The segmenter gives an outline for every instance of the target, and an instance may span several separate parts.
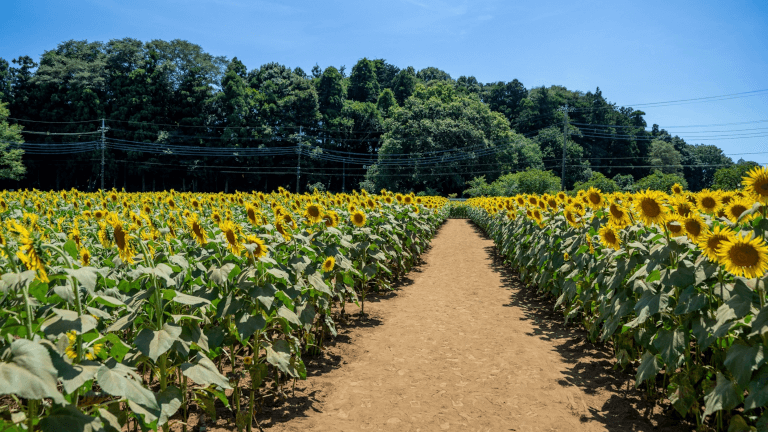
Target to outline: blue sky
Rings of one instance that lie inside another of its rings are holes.
[[[249,69],[273,61],[309,71],[316,62],[322,67],[346,65],[348,71],[361,57],[382,58],[399,67],[439,67],[454,76],[473,75],[482,82],[519,80],[527,87],[558,84],[573,90],[592,91],[599,86],[607,100],[624,105],[705,97],[768,89],[768,1],[525,1],[393,0],[297,1],[275,2],[236,0],[73,1],[3,0],[0,18],[0,56],[9,60],[23,54],[36,58],[66,39],[106,41],[130,36],[141,40],[182,38],[200,45],[209,53],[242,59]],[[732,155],[768,164],[768,122],[718,126],[678,127],[768,120],[768,91],[749,97],[644,108],[648,125],[656,123],[692,143],[716,144]],[[765,135],[729,139],[735,134]],[[765,154],[737,155],[757,151]]]

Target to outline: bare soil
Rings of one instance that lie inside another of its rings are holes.
[[[669,407],[660,407],[645,399],[643,392],[633,389],[633,371],[615,371],[610,347],[590,344],[577,327],[564,327],[562,315],[553,311],[553,302],[536,295],[533,289],[523,286],[495,254],[494,244],[469,220],[451,219],[441,228],[422,264],[412,271],[393,292],[368,298],[365,317],[348,305],[352,317],[323,356],[304,358],[309,375],[286,400],[267,403],[259,417],[260,428],[278,432],[391,430],[420,432],[450,430],[473,431],[691,431]],[[234,421],[223,413],[216,423],[207,423],[207,432],[235,430]]]

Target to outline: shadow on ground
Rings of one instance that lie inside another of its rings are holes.
[[[691,430],[696,426],[684,423],[682,418],[669,405],[659,406],[648,401],[643,392],[634,388],[634,371],[616,370],[612,348],[609,344],[593,344],[588,341],[586,331],[573,322],[566,326],[563,315],[554,309],[555,300],[538,294],[535,287],[525,286],[498,254],[495,246],[487,246],[484,251],[492,258],[491,268],[499,274],[510,295],[508,307],[517,307],[523,311],[524,319],[532,323],[533,331],[529,334],[551,342],[553,347],[570,367],[562,373],[567,376],[558,383],[564,387],[576,386],[589,395],[608,392],[612,394],[600,409],[589,407],[589,416],[582,416],[581,421],[599,421],[607,430],[616,432],[633,431],[658,431],[673,432]],[[491,240],[478,226],[470,222],[474,230],[483,238]]]
[[[391,290],[370,293],[366,298],[366,314],[362,315],[359,308],[351,303],[346,306],[347,314],[343,317],[336,316],[334,320],[337,324],[338,335],[325,343],[326,350],[320,355],[316,356],[305,354],[302,358],[307,369],[307,380],[320,376],[333,370],[344,366],[347,362],[344,354],[353,342],[353,333],[357,330],[364,328],[371,328],[384,324],[375,311],[368,309],[369,305],[383,302],[396,297],[414,283],[413,274],[422,273],[425,263],[421,258],[408,274],[401,277],[391,286]],[[265,405],[257,417],[259,425],[264,429],[290,421],[296,418],[307,417],[306,413],[310,411],[321,412],[318,408],[320,401],[316,390],[308,390],[309,382],[297,382],[295,394],[289,387],[287,391],[287,398],[282,400],[270,399]],[[429,248],[423,252],[428,253]]]

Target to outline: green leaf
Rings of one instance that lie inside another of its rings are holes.
[[[705,408],[704,417],[721,410],[727,411],[737,406],[742,400],[742,394],[739,390],[735,382],[731,381],[721,373],[717,371],[717,377],[716,386],[708,393],[704,396],[705,404]]]
[[[302,325],[296,314],[292,311],[283,305],[278,310],[278,316],[283,317],[291,323],[297,325],[295,326],[301,327]]]
[[[182,402],[182,395],[180,389],[173,387],[168,387],[156,395],[156,399],[161,407],[161,414],[158,422],[158,426],[161,426],[167,422],[178,410],[181,406]]]
[[[266,328],[267,322],[261,313],[254,315],[246,313],[241,316],[236,325],[240,339],[244,341],[246,340],[257,331],[262,331]]]
[[[751,331],[748,337],[761,336],[764,334],[768,333],[768,307],[761,310],[751,323]]]
[[[97,320],[90,315],[83,315],[78,317],[77,312],[68,310],[54,308],[53,311],[56,315],[43,322],[41,329],[48,335],[52,335],[56,336],[71,331],[75,331],[79,334],[87,333],[98,326]]]
[[[100,294],[95,297],[94,296],[94,300],[99,303],[109,307],[123,307],[127,306],[120,300],[114,297]]]
[[[697,401],[697,395],[695,389],[685,375],[676,375],[669,387],[669,399],[673,406],[680,415],[684,417],[690,412],[692,407]]]
[[[85,360],[78,364],[72,364],[66,361],[53,347],[49,347],[48,350],[52,360],[52,363],[58,372],[58,378],[61,382],[65,393],[69,394],[73,392],[85,383],[93,379],[101,365],[93,361]]]
[[[217,312],[216,317],[220,318],[232,315],[234,315],[239,312],[244,305],[243,301],[235,297],[233,293],[229,294],[217,304]]]
[[[91,432],[104,431],[104,427],[101,418],[85,415],[72,405],[55,407],[49,414],[40,420],[39,426],[41,431],[46,432]]]
[[[253,298],[258,300],[264,306],[266,310],[270,310],[272,306],[275,294],[278,290],[271,284],[266,284],[263,286],[258,286],[254,287],[249,291],[249,295]]]
[[[220,373],[212,361],[205,355],[198,353],[192,362],[183,363],[180,367],[184,376],[189,378],[196,383],[205,386],[216,385],[225,389],[231,389],[228,379]]]
[[[273,365],[286,374],[297,377],[298,375],[291,363],[291,352],[290,347],[287,341],[280,339],[270,344],[266,344],[267,362]]]
[[[756,428],[750,427],[746,421],[741,415],[736,415],[731,418],[727,432],[753,432],[757,430]]]
[[[636,379],[636,387],[637,387],[646,380],[655,379],[656,376],[661,369],[661,363],[656,356],[647,351],[646,350],[641,359],[641,363],[637,370]]]
[[[768,365],[762,366],[748,385],[748,395],[744,404],[745,409],[749,410],[768,406]]]
[[[141,379],[134,370],[124,365],[114,362],[110,362],[101,366],[96,375],[96,378],[102,390],[108,394],[126,399],[132,403],[131,408],[136,412],[145,416],[145,420],[149,423],[157,419],[161,414],[161,409],[154,393],[143,387]]]
[[[209,305],[212,303],[210,301],[201,297],[193,296],[185,294],[181,292],[170,289],[163,289],[163,298],[166,300],[185,305],[188,305],[196,307],[200,307],[204,305]]]
[[[741,388],[746,388],[750,380],[753,371],[757,370],[765,363],[765,359],[762,345],[747,346],[740,343],[734,343],[728,350],[724,364],[728,370],[732,373],[737,382]]]
[[[64,244],[62,248],[73,260],[78,261],[79,261],[79,255],[77,245],[73,240],[67,240]]]
[[[54,366],[48,351],[43,345],[26,339],[17,339],[10,344],[10,362],[0,362],[0,394],[4,395],[13,394],[26,399],[36,399],[51,398],[56,404],[64,404],[65,400],[57,388],[57,370]]]
[[[685,333],[679,329],[670,330],[662,329],[658,332],[653,344],[660,352],[661,357],[670,370],[674,370],[678,365],[684,352],[686,343]]]
[[[700,310],[707,305],[707,298],[705,294],[697,293],[695,287],[690,286],[681,293],[677,303],[677,306],[673,312],[677,315],[682,315]]]
[[[140,352],[148,357],[153,361],[157,361],[158,358],[172,347],[175,341],[180,340],[179,338],[182,332],[182,327],[175,325],[166,323],[161,330],[155,331],[145,328],[136,337],[134,343]]]
[[[66,268],[64,269],[67,274],[73,277],[91,293],[94,291],[97,283],[98,276],[97,269],[90,267],[82,267],[78,269],[70,269]]]
[[[306,277],[311,286],[321,293],[331,296],[333,295],[327,284],[323,278],[322,273],[316,272]]]

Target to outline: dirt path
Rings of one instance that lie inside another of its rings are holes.
[[[373,325],[351,329],[350,344],[343,344],[337,368],[311,377],[302,385],[310,406],[288,419],[275,421],[269,431],[353,431],[370,430],[419,431],[460,430],[475,431],[533,431],[654,430],[652,424],[642,416],[638,392],[630,391],[626,397],[623,375],[612,372],[608,354],[581,342],[579,334],[562,326],[556,316],[550,317],[551,304],[540,304],[530,300],[526,292],[492,255],[493,245],[467,220],[449,220],[441,229],[419,269],[409,276],[413,279],[392,298],[366,304]]]

